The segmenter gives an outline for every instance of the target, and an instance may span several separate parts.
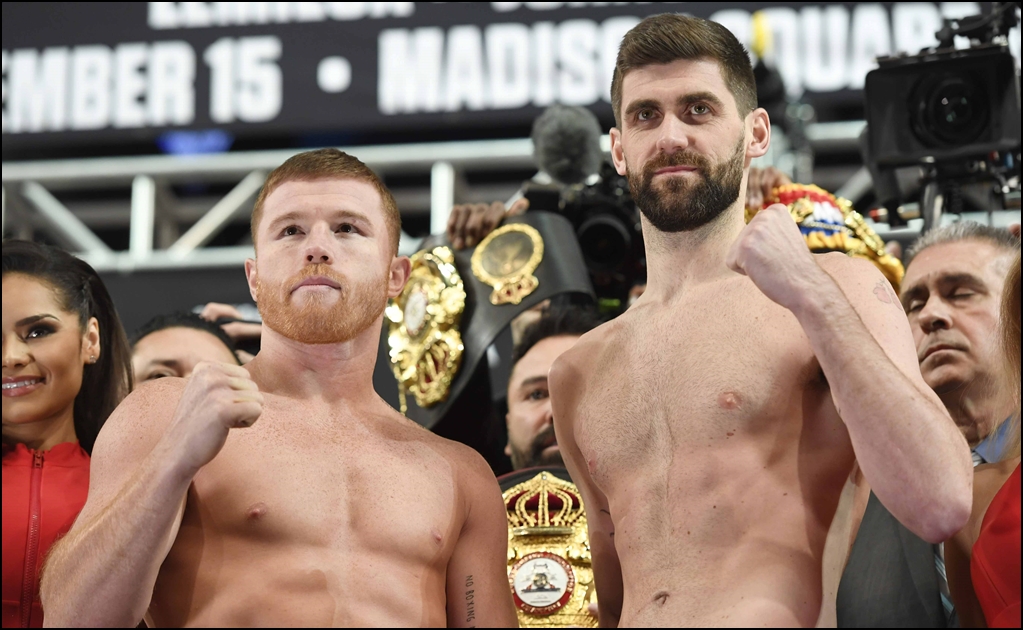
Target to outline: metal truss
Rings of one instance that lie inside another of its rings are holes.
[[[275,150],[191,156],[150,156],[15,162],[2,163],[3,232],[7,232],[10,208],[33,215],[68,248],[101,272],[237,266],[254,254],[251,246],[207,246],[226,226],[246,215],[268,172],[299,151],[295,150]],[[341,148],[359,158],[385,179],[388,175],[429,174],[430,233],[443,232],[456,197],[464,170],[522,170],[534,167],[532,140],[520,139],[451,142]],[[53,190],[85,189],[101,187],[130,187],[129,250],[114,251],[53,194]],[[209,208],[189,229],[163,247],[157,247],[157,227],[164,189],[172,183],[234,183],[233,188]],[[819,147],[854,147],[864,122],[857,121],[841,123],[817,123],[807,128],[807,137]],[[850,198],[862,195],[870,184],[859,172],[849,184],[854,190],[845,191]],[[404,253],[415,251],[419,241],[403,234],[400,250]],[[602,138],[604,151],[610,150],[609,137]]]

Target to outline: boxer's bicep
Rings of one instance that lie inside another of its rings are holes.
[[[160,440],[176,406],[179,390],[160,380],[141,384],[115,409],[99,433],[91,455],[90,468],[90,482],[87,501],[78,520],[87,521],[90,517],[101,513],[133,479],[143,462]]]
[[[489,467],[477,454],[473,453],[473,461],[464,488],[466,500],[466,517],[447,568],[446,589],[448,627],[517,627],[518,624],[507,575],[508,522],[500,488]]]

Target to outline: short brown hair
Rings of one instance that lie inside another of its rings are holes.
[[[677,14],[658,14],[644,19],[627,33],[621,42],[611,85],[612,106],[618,129],[622,124],[621,113],[624,77],[629,71],[650,65],[670,63],[679,60],[711,59],[718,62],[724,79],[735,99],[739,115],[743,118],[758,106],[756,83],[748,52],[729,30],[718,23],[699,18]]]
[[[334,148],[325,148],[298,153],[269,173],[254,205],[251,218],[251,232],[254,245],[257,239],[257,230],[266,198],[282,184],[288,181],[311,181],[323,179],[349,179],[366,182],[372,185],[380,195],[386,223],[393,245],[393,251],[397,254],[401,228],[400,214],[393,196],[380,179],[373,171],[357,158]]]

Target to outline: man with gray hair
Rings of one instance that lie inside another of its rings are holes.
[[[963,221],[931,231],[921,238],[907,251],[910,261],[902,287],[901,300],[912,327],[923,377],[939,396],[974,450],[975,463],[997,461],[998,446],[989,440],[996,428],[1014,411],[1013,397],[1000,386],[1001,358],[997,337],[999,310],[1006,275],[1013,258],[1020,251],[1020,239],[1006,230],[986,226],[970,221]]]
[[[998,429],[1015,409],[1012,394],[999,385],[1002,362],[999,346],[998,319],[1006,273],[1020,247],[1019,232],[990,227],[970,221],[963,221],[925,233],[907,252],[909,262],[901,288],[900,299],[909,319],[924,381],[937,393],[972,448],[975,465],[999,460],[1005,436]],[[939,546],[929,544],[905,529],[872,494],[838,590],[837,617],[839,627],[944,627],[953,622],[953,609],[945,582],[943,557]]]

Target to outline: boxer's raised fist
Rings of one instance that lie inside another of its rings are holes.
[[[169,431],[180,444],[184,467],[193,473],[214,458],[224,445],[231,429],[251,426],[261,414],[263,398],[247,370],[239,366],[223,363],[201,362],[196,367],[186,385],[180,399]]]
[[[818,279],[823,272],[814,260],[799,229],[785,205],[774,204],[755,215],[733,244],[726,258],[726,264],[733,270],[748,276],[767,297],[790,310],[794,308],[797,300],[807,286]]]

